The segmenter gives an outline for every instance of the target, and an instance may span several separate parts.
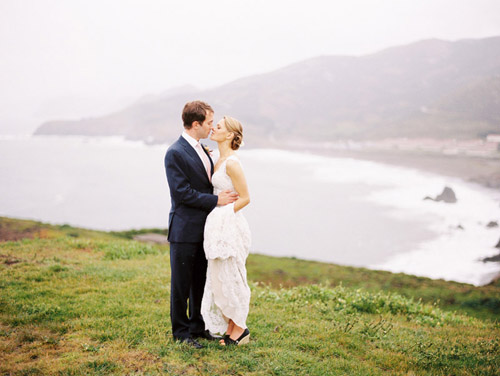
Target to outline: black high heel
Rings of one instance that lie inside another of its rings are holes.
[[[225,341],[229,338],[231,337],[227,334],[224,334],[220,340],[220,341],[224,341],[225,344]]]
[[[224,337],[224,343],[226,346],[229,345],[240,345],[249,343],[250,335],[249,329],[247,327],[237,340],[234,340],[229,337],[230,336]]]

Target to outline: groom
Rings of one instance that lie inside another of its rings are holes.
[[[214,339],[205,328],[205,324],[201,315],[201,304],[206,278],[207,262],[203,247],[203,238],[205,222],[208,214],[218,205],[225,205],[236,201],[237,194],[226,191],[214,196],[211,178],[215,168],[207,150],[198,140],[208,138],[213,124],[214,111],[209,105],[201,101],[194,101],[186,104],[183,109],[182,118],[184,125],[184,131],[179,139],[168,148],[164,161],[171,199],[171,210],[169,215],[168,238],[170,243],[171,287],[170,314],[174,339],[187,343],[196,348],[204,347],[195,340],[199,338]],[[189,299],[189,316],[187,313]]]

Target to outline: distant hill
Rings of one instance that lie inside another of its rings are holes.
[[[182,128],[180,116],[184,103],[190,100],[201,99],[211,104],[216,112],[216,119],[226,114],[236,117],[244,124],[246,137],[251,146],[290,140],[322,141],[348,138],[356,140],[392,137],[451,137],[462,138],[481,137],[490,132],[500,133],[500,36],[482,39],[451,42],[433,39],[387,49],[377,53],[360,57],[342,56],[323,56],[296,63],[272,72],[243,78],[209,90],[201,91],[189,86],[170,90],[158,96],[147,96],[123,110],[106,116],[69,121],[52,121],[43,123],[34,134],[93,135],[123,135],[130,139],[139,139],[151,142],[168,142],[177,137]]]

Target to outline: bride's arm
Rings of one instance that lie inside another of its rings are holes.
[[[250,198],[246,181],[243,171],[240,164],[236,161],[228,160],[226,166],[226,171],[227,175],[231,178],[233,185],[236,191],[239,195],[239,197],[234,203],[234,211],[237,212],[238,211],[250,203]]]

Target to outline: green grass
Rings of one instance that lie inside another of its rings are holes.
[[[201,374],[264,375],[496,375],[500,366],[500,326],[496,319],[499,307],[480,302],[498,300],[500,288],[497,284],[478,288],[462,284],[292,259],[251,255],[247,263],[252,294],[248,324],[251,331],[250,345],[234,348],[220,348],[217,343],[204,342],[207,346],[202,351],[172,342],[169,314],[169,296],[170,282],[168,246],[146,245],[109,233],[0,218],[0,228],[8,228],[12,237],[17,229],[30,238],[0,242],[0,374],[27,375]],[[465,304],[474,300],[481,304]]]
[[[269,283],[276,287],[282,286],[287,287],[308,284],[315,284],[319,283],[334,287],[340,284],[344,286],[363,289],[367,291],[377,292],[381,290],[389,292],[396,292],[404,296],[422,300],[431,304],[436,303],[440,308],[450,311],[459,310],[475,317],[494,321],[500,319],[500,279],[485,286],[477,287],[467,284],[407,275],[402,273],[394,273],[309,261],[292,258],[273,258],[261,255],[252,255],[247,262],[247,270],[252,279]]]

